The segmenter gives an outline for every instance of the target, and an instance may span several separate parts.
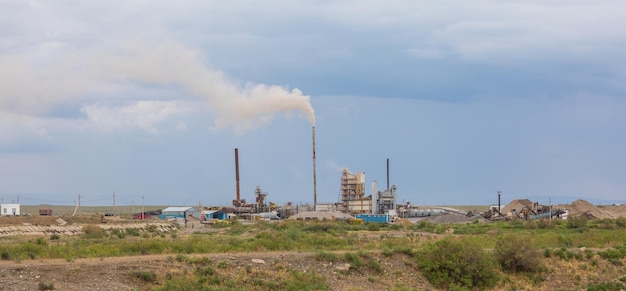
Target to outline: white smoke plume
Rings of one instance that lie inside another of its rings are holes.
[[[295,89],[251,83],[240,85],[230,80],[222,73],[207,67],[199,51],[173,42],[167,42],[156,45],[132,41],[123,41],[111,46],[87,49],[70,53],[63,53],[50,59],[58,60],[34,64],[23,56],[0,56],[0,74],[10,76],[7,86],[0,86],[0,111],[34,114],[45,113],[46,109],[63,102],[72,101],[104,88],[122,85],[154,85],[179,87],[193,95],[206,100],[216,115],[214,128],[232,127],[239,132],[264,126],[273,120],[276,114],[298,112],[315,125],[314,111],[310,103],[310,97]]]

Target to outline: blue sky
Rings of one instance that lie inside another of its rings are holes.
[[[626,5],[623,1],[390,1],[237,1],[16,1],[0,1],[0,198],[27,204],[74,204],[79,194],[84,205],[111,205],[114,192],[117,204],[145,204],[194,205],[228,205],[235,196],[234,148],[239,148],[242,197],[252,201],[258,184],[272,202],[313,202],[311,126],[316,124],[318,198],[320,202],[337,202],[342,168],[366,173],[368,195],[374,179],[382,190],[386,184],[386,158],[390,158],[390,181],[398,186],[399,202],[452,205],[497,203],[496,191],[502,191],[504,201],[528,197],[624,200],[626,166],[626,29],[622,15]]]

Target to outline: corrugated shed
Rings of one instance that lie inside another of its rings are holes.
[[[163,210],[162,209],[162,213],[169,212],[184,212],[191,209],[193,207],[169,207]]]

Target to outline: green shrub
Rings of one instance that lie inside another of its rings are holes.
[[[384,270],[379,261],[372,259],[367,263],[367,266],[373,271],[379,274],[382,274]]]
[[[587,290],[590,291],[619,291],[624,289],[624,285],[622,283],[618,282],[604,282],[597,284],[588,286]]]
[[[554,223],[553,225],[552,220],[546,219],[542,219],[537,221],[537,225],[539,229],[553,229],[554,227]]]
[[[157,276],[155,272],[151,271],[136,271],[131,273],[131,276],[142,280],[143,281],[147,283],[155,283],[157,280]]]
[[[39,282],[38,285],[38,290],[42,291],[49,290],[55,290],[54,284],[53,283],[49,283]]]
[[[501,237],[496,244],[494,254],[497,260],[504,271],[511,272],[537,272],[543,270],[542,256],[538,247],[533,242],[533,241],[521,235],[515,235],[512,234]]]
[[[140,236],[140,233],[139,229],[135,228],[126,228],[125,231],[126,234],[132,236]]]
[[[115,236],[121,239],[122,237],[123,239],[126,235],[125,231],[120,229],[111,229],[110,232],[112,236]]]
[[[325,252],[321,251],[317,251],[315,255],[315,259],[319,261],[333,262],[337,262],[339,260],[338,256],[334,253]]]
[[[60,239],[60,235],[56,233],[54,233],[50,236],[50,240],[56,240]]]
[[[552,253],[552,251],[550,249],[546,248],[543,253],[544,253],[544,257],[547,258],[551,257]]]
[[[530,229],[537,229],[538,227],[538,225],[536,221],[535,220],[531,220],[525,223],[525,228]]]
[[[82,227],[82,230],[86,237],[91,238],[101,238],[104,236],[105,232],[102,228],[97,225],[90,224]]]
[[[605,259],[623,259],[626,254],[626,252],[622,249],[609,249],[604,251],[598,252],[598,255]]]
[[[465,288],[475,288],[482,289],[494,287],[498,280],[498,276],[494,267],[496,263],[492,254],[485,252],[480,244],[472,240],[462,239],[445,238],[434,243],[428,245],[416,255],[417,265],[429,281],[438,288],[450,288],[453,286],[457,286]]]
[[[345,253],[343,257],[343,259],[349,263],[350,263],[350,268],[358,269],[360,267],[364,265],[364,263],[360,256],[358,254],[352,253]]]
[[[566,225],[567,228],[574,229],[582,228],[586,227],[588,220],[585,216],[574,217],[572,216],[568,216],[567,222]]]
[[[211,276],[215,274],[215,269],[211,266],[201,266],[196,269],[196,274],[202,276]]]
[[[382,224],[380,223],[375,222],[371,222],[367,224],[368,231],[379,231],[380,229]]]

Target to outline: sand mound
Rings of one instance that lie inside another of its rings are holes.
[[[526,206],[532,206],[533,202],[528,199],[518,199],[512,201],[500,210],[503,215],[509,214],[507,213],[512,213],[513,210],[518,211],[519,211]]]
[[[622,217],[626,217],[626,205],[607,205],[597,207],[611,215],[615,218],[622,216]]]
[[[579,199],[575,201],[570,205],[565,205],[561,208],[569,209],[569,215],[576,217],[584,215],[590,218],[614,218],[612,214],[599,208],[592,204],[584,200]]]

